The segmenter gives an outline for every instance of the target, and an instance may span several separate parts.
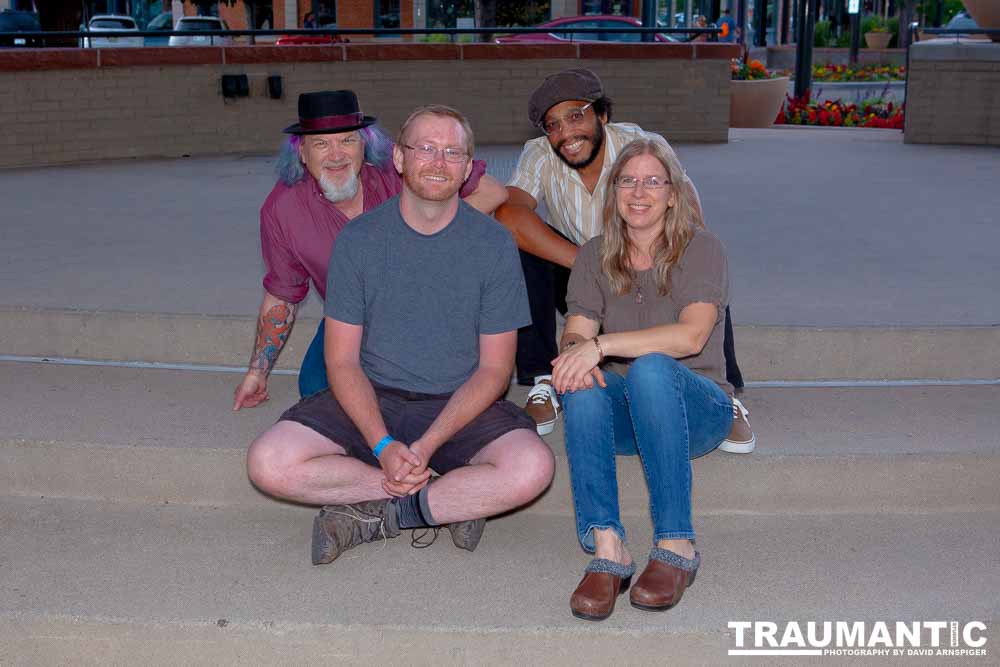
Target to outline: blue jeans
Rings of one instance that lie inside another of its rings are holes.
[[[620,519],[615,454],[639,455],[649,490],[651,516],[654,530],[654,542],[661,539],[695,539],[691,516],[691,459],[704,455],[718,446],[732,428],[732,401],[716,383],[691,371],[670,356],[656,353],[636,358],[625,377],[613,372],[604,372],[607,388],[598,387],[564,394],[566,444],[579,540],[585,551],[594,552],[593,529],[613,529],[625,542],[625,531]]]
[[[304,398],[325,390],[329,388],[326,372],[324,353],[325,320],[321,320],[316,333],[304,357],[298,380],[300,397]]]

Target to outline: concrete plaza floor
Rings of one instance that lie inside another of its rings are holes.
[[[1000,273],[1000,225],[996,225],[1000,156],[998,149],[905,145],[899,131],[787,129],[732,131],[729,144],[677,146],[678,153],[701,193],[709,225],[724,240],[730,254],[733,313],[738,324],[837,326],[894,325],[992,325],[1000,323],[1000,301],[995,292]],[[259,254],[257,210],[274,182],[272,156],[229,156],[197,159],[128,161],[49,168],[0,171],[0,195],[4,222],[0,227],[0,305],[51,309],[72,308],[142,312],[253,315],[260,301],[262,266]],[[478,151],[498,178],[507,179],[518,156],[520,146],[483,146]],[[318,316],[318,305],[312,296],[305,315]]]

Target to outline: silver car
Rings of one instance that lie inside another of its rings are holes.
[[[212,16],[186,16],[179,19],[174,27],[174,31],[201,31],[230,30],[225,21],[218,17]],[[208,35],[204,36],[182,36],[172,35],[168,42],[170,46],[224,45],[231,45],[235,42],[232,37]]]

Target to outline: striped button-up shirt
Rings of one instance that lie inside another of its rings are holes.
[[[544,201],[548,210],[548,224],[567,237],[578,246],[603,233],[603,210],[605,189],[611,168],[623,147],[635,139],[643,138],[661,142],[672,152],[666,140],[660,135],[644,131],[638,125],[627,123],[608,123],[604,126],[606,147],[601,173],[593,194],[588,191],[577,170],[568,166],[556,153],[545,136],[530,140],[525,145],[508,186],[517,187],[530,195],[538,202]]]

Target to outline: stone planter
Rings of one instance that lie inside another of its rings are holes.
[[[1000,29],[1000,3],[996,0],[963,0],[963,3],[971,17],[980,28]],[[995,35],[990,38],[995,42],[1000,42],[1000,36]]]
[[[888,45],[892,38],[892,33],[888,32],[866,32],[864,36],[867,48],[882,50],[888,48]]]
[[[778,77],[778,78],[755,80],[730,80],[730,128],[766,128],[771,126],[783,104],[788,87],[789,77]]]

